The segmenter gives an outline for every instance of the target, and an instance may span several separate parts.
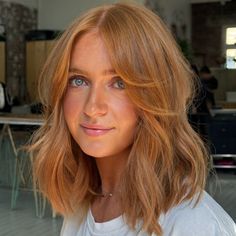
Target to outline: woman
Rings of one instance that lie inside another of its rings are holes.
[[[45,64],[40,81],[40,95],[45,108],[45,124],[35,136],[32,147],[35,157],[35,173],[41,190],[50,201],[54,209],[65,217],[61,233],[62,236],[84,235],[166,235],[235,235],[235,224],[219,205],[203,191],[207,172],[207,155],[201,140],[189,125],[186,114],[192,91],[191,70],[181,55],[172,37],[157,15],[141,6],[125,4],[114,4],[93,9],[86,13],[73,23],[61,36]]]

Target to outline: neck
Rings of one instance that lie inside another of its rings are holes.
[[[126,150],[126,151],[114,156],[107,157],[101,158],[96,158],[96,162],[98,170],[100,175],[101,181],[101,189],[102,193],[109,194],[109,193],[114,194],[116,194],[120,189],[120,179],[125,167],[127,162],[128,156],[130,150]]]

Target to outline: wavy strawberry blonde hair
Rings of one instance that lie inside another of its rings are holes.
[[[161,214],[166,212],[174,206],[185,200],[191,200],[197,193],[198,201],[205,186],[207,170],[208,155],[201,140],[189,124],[187,116],[188,109],[194,89],[193,77],[188,64],[183,57],[170,33],[159,17],[143,6],[117,3],[115,4],[98,7],[87,12],[78,19],[61,35],[44,66],[40,79],[39,86],[40,97],[45,109],[45,123],[34,136],[31,149],[35,158],[34,170],[40,189],[50,201],[55,210],[65,216],[81,211],[81,220],[85,217],[91,202],[94,198],[94,191],[100,186],[101,182],[94,158],[85,155],[74,140],[68,130],[63,113],[62,104],[67,87],[67,81],[71,54],[74,44],[86,33],[96,30],[104,42],[109,54],[112,65],[116,72],[126,82],[126,92],[139,111],[139,122],[136,134],[122,179],[122,204],[127,221],[132,229],[139,219],[143,221],[142,229],[149,233],[163,234],[158,220]]]

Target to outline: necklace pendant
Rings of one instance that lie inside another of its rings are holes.
[[[103,192],[102,197],[112,197],[114,195],[111,193],[104,193]]]

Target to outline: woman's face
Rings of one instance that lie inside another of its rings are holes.
[[[63,105],[64,116],[70,132],[84,153],[97,158],[118,155],[127,152],[132,144],[135,130],[138,118],[136,109],[129,99],[126,93],[125,85],[121,78],[115,72],[111,65],[107,51],[101,39],[98,34],[94,33],[87,33],[76,42],[71,57],[70,67],[68,81],[68,86]]]

